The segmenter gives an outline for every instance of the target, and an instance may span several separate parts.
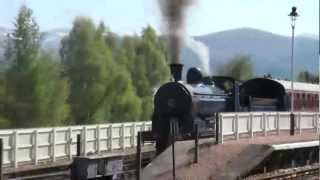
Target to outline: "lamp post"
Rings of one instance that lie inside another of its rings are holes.
[[[319,24],[320,18],[320,2],[318,2],[319,6],[318,13],[319,11],[319,17],[318,15],[319,21],[318,20],[319,25],[318,30],[319,30],[318,35],[318,53],[319,73],[318,81],[319,85],[319,90],[320,90],[320,22]],[[318,164],[319,166],[318,173],[319,171],[318,178],[320,178],[320,133],[319,136],[319,140],[318,157]],[[318,111],[320,114],[320,91],[319,91],[318,96],[318,109],[319,107]],[[318,128],[319,124],[319,123],[320,122],[315,123],[317,124],[317,130],[319,127]],[[318,113],[317,115],[318,117],[316,119],[319,121],[319,115]]]
[[[319,23],[318,31],[319,29],[318,36],[318,64],[319,62],[318,66],[319,70],[319,74],[318,79],[319,77],[318,81],[319,85],[319,90],[320,90],[320,23],[319,21],[318,24]],[[318,111],[320,114],[320,91],[319,92],[318,95]],[[318,12],[319,10],[319,17],[318,15],[319,20],[320,21],[320,2],[317,3],[319,3],[319,7]],[[320,159],[320,156],[319,157]],[[320,174],[320,171],[319,172]]]
[[[298,16],[297,9],[296,7],[292,7],[292,10],[288,16],[290,16],[291,20],[292,35],[291,44],[291,79],[291,110],[290,119],[291,123],[290,130],[290,135],[294,135],[294,130],[295,126],[294,119],[294,113],[293,115],[294,109],[294,88],[293,84],[294,78],[294,37],[295,23]]]

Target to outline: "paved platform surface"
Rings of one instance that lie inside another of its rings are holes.
[[[290,136],[288,132],[281,132],[280,136],[273,134],[266,136],[257,135],[253,139],[249,138],[243,138],[237,141],[229,139],[223,144],[213,145],[213,139],[206,139],[200,141],[201,146],[199,154],[199,164],[193,164],[194,152],[193,154],[194,145],[194,141],[176,142],[176,164],[177,172],[176,170],[177,179],[189,180],[204,180],[208,179],[215,180],[222,180],[236,179],[239,175],[249,171],[273,151],[272,145],[277,144],[300,142],[319,140],[317,134],[313,132],[305,132],[300,135]],[[172,179],[172,169],[171,148],[169,147],[165,152],[160,155],[142,171],[142,180],[152,179],[167,180]]]

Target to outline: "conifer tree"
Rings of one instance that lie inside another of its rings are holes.
[[[225,64],[218,73],[218,74],[235,78],[235,79],[244,81],[250,79],[254,77],[254,70],[250,60],[250,57],[245,55],[239,55],[235,56],[229,60],[229,63]]]
[[[11,121],[10,124],[14,127],[24,127],[47,126],[60,125],[68,118],[68,106],[66,103],[66,99],[68,95],[68,84],[66,79],[61,78],[61,71],[58,64],[56,62],[51,56],[40,53],[40,38],[39,27],[32,16],[32,10],[25,6],[22,5],[15,23],[15,29],[12,35],[13,43],[13,49],[10,49],[10,52],[6,52],[6,54],[12,61],[5,77],[6,85],[4,107],[2,114]]]

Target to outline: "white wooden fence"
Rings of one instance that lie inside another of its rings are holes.
[[[76,153],[76,140],[77,134],[81,134],[82,154],[86,155],[92,153],[108,152],[112,150],[129,148],[136,146],[136,136],[138,131],[149,130],[151,129],[151,122],[135,122],[133,123],[106,124],[79,126],[62,127],[48,128],[26,129],[0,130],[0,136],[3,140],[3,165],[6,167],[17,167],[23,164],[29,164],[48,163],[63,160],[71,159]]]
[[[281,130],[290,130],[290,112],[252,112],[248,113],[221,113],[219,116],[219,143],[223,143],[224,136],[228,136],[233,135],[237,141],[241,134],[246,134],[253,138],[255,133],[259,132],[264,134],[266,136],[270,133],[276,133],[280,136]],[[299,112],[294,113],[295,117],[295,129],[298,134],[301,134],[303,130],[313,130],[318,133],[319,131],[319,113]]]
[[[40,163],[49,163],[62,160],[72,159],[72,156],[76,155],[76,140],[77,134],[81,134],[81,142],[82,146],[81,153],[84,155],[105,152],[110,152],[113,150],[122,150],[128,148],[136,147],[136,139],[137,131],[151,130],[151,122],[135,122],[133,123],[101,124],[97,125],[76,126],[48,128],[26,129],[20,129],[0,130],[0,136],[3,140],[3,165],[6,167],[17,167],[24,164],[32,164],[36,165]],[[266,135],[271,132],[280,134],[282,130],[290,130],[290,112],[253,112],[251,113],[221,113],[219,116],[220,125],[219,130],[220,136],[219,140],[222,144],[225,136],[233,135],[235,139],[239,139],[241,134],[247,134],[252,138],[257,131]],[[295,113],[296,129],[298,133],[302,133],[306,129],[313,129],[319,133],[319,113]]]

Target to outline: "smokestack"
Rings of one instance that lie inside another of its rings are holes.
[[[170,64],[170,67],[171,73],[173,77],[175,82],[179,81],[181,80],[183,65],[179,63],[173,63],[175,64]]]

